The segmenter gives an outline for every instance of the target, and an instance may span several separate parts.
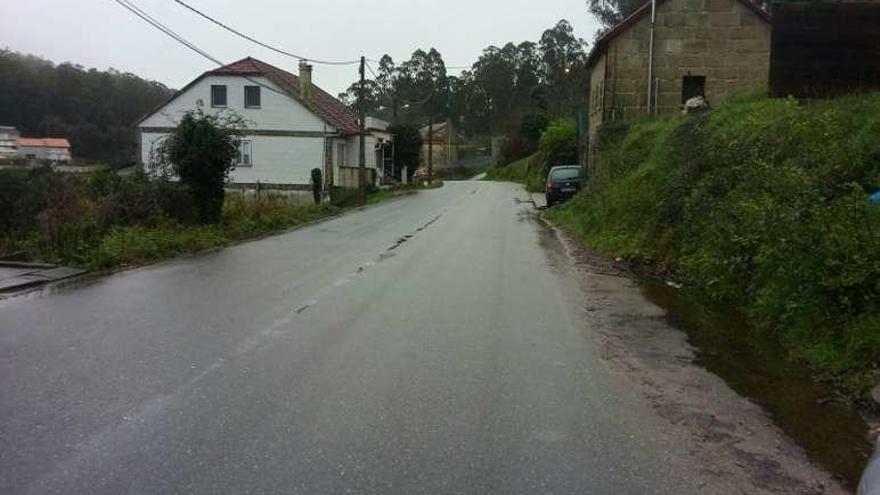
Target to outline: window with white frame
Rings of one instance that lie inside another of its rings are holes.
[[[246,108],[260,108],[261,104],[261,91],[259,86],[244,86],[244,103]]]
[[[211,107],[227,107],[227,89],[226,85],[211,85]]]
[[[251,167],[253,158],[252,151],[252,142],[248,140],[242,140],[238,142],[238,154],[236,164],[239,167]]]

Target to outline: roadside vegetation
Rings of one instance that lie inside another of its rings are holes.
[[[543,190],[544,186],[542,171],[544,167],[543,162],[538,154],[520,159],[507,165],[490,167],[487,171],[486,176],[486,180],[508,181],[517,182],[523,184],[529,192],[539,192]]]
[[[537,152],[525,158],[520,159],[508,164],[501,164],[488,168],[486,178],[490,180],[512,181],[523,184],[529,192],[540,192],[544,190],[544,183],[550,168],[557,166],[577,164],[577,128],[573,119],[563,118],[550,123],[541,131],[537,140]]]
[[[438,179],[455,181],[456,180],[468,180],[487,171],[489,167],[485,166],[472,167],[460,166],[455,167],[445,168],[434,171],[434,177]]]
[[[149,174],[139,170],[130,176],[122,176],[109,168],[86,174],[66,174],[55,171],[49,166],[32,169],[22,168],[0,170],[0,258],[56,263],[91,269],[101,269],[140,264],[185,253],[192,253],[287,229],[336,214],[361,203],[359,191],[332,188],[330,203],[313,205],[310,197],[295,198],[258,192],[254,195],[227,193],[225,189],[237,154],[237,140],[244,128],[242,118],[233,114],[208,115],[195,110],[184,115],[179,126],[157,148],[152,158],[156,168]],[[367,203],[375,203],[402,192],[368,189]]]
[[[181,184],[140,174],[123,178],[108,170],[82,175],[62,174],[46,168],[31,170],[0,170],[0,255],[23,259],[59,263],[92,269],[140,264],[185,253],[192,253],[283,230],[338,213],[343,209],[330,203],[319,206],[306,205],[281,196],[243,197],[234,193],[226,196],[218,223],[202,224],[188,192]]]
[[[870,203],[868,195],[880,189],[880,92],[812,102],[746,96],[728,101],[710,112],[694,116],[670,116],[657,119],[609,123],[599,133],[602,163],[581,195],[547,215],[600,252],[653,264],[659,269],[673,272],[713,300],[740,310],[753,331],[772,334],[796,357],[807,361],[826,379],[830,380],[855,397],[865,397],[876,382],[880,357],[880,205]]]

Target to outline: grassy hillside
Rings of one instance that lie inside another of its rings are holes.
[[[880,92],[804,104],[791,99],[744,98],[731,101],[701,116],[677,116],[605,126],[599,138],[604,161],[585,192],[565,206],[550,212],[550,219],[566,226],[600,252],[651,261],[690,280],[711,298],[740,308],[756,331],[773,333],[796,356],[806,360],[824,375],[858,396],[866,393],[875,382],[880,355],[880,205],[870,204],[867,196],[880,188]]]
[[[521,183],[525,185],[527,190],[531,192],[538,192],[543,191],[544,185],[544,180],[542,176],[543,160],[536,154],[511,163],[505,166],[496,166],[490,167],[487,171],[486,178],[490,180],[512,181]]]
[[[15,126],[25,136],[69,137],[74,158],[105,162],[118,167],[132,162],[137,148],[137,140],[132,124],[168,98],[174,92],[160,83],[143,79],[130,73],[122,73],[112,69],[104,71],[84,68],[70,63],[56,64],[38,57],[0,49],[0,124]]]

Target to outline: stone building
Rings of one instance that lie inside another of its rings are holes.
[[[711,105],[733,93],[757,87],[767,88],[769,76],[771,17],[749,0],[657,0],[654,33],[654,51],[651,84],[648,79],[651,30],[651,2],[647,3],[599,38],[595,44],[588,61],[590,72],[590,165],[594,166],[599,154],[595,136],[600,125],[609,120],[628,118],[649,113],[649,87],[651,99],[650,114],[678,111],[685,100],[695,96],[704,96]]]
[[[444,122],[438,122],[433,124],[429,134],[429,126],[421,127],[420,132],[423,140],[420,167],[428,167],[428,161],[429,153],[433,154],[433,160],[432,164],[435,170],[441,170],[454,165],[458,160],[458,151],[459,133],[451,119],[448,119]]]

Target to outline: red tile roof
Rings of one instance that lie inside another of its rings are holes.
[[[21,137],[17,139],[17,145],[20,147],[24,146],[29,147],[38,147],[61,148],[70,148],[70,142],[65,138],[31,138]]]
[[[649,0],[634,11],[620,22],[599,37],[595,42],[588,59],[588,65],[592,66],[599,54],[604,51],[609,41],[633,25],[644,16],[650,14],[651,10],[651,1]],[[737,0],[769,24],[772,22],[772,16],[761,8],[751,0]],[[667,0],[655,0],[658,6]]]

